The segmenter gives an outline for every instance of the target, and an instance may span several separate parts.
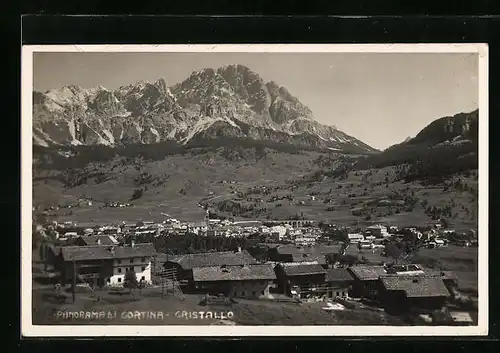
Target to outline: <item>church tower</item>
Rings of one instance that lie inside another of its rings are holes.
[[[208,207],[206,207],[205,220],[206,225],[207,229],[208,230],[210,226],[210,224],[209,219],[210,221],[209,211]]]

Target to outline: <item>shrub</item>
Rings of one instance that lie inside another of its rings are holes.
[[[138,288],[138,283],[136,275],[134,271],[128,270],[125,274],[124,282],[123,286],[125,287],[123,288],[129,288],[131,292],[134,289]]]
[[[135,189],[131,198],[131,200],[136,200],[142,197],[143,195],[143,189]]]

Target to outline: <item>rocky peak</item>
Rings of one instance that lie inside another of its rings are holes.
[[[271,97],[263,80],[259,75],[251,70],[247,67],[242,65],[230,65],[219,68],[218,72],[225,80],[229,84],[233,90],[245,103],[249,105],[252,110],[259,114],[269,114],[269,109],[271,102]]]
[[[357,151],[374,151],[371,147],[352,137],[314,120],[312,112],[285,88],[273,82],[266,82],[255,72],[243,65],[229,65],[214,69],[210,68],[194,71],[183,81],[169,88],[164,77],[153,82],[141,81],[112,90],[101,87],[86,89],[73,85],[50,91],[46,94],[37,92],[33,93],[34,139],[43,145],[60,144],[88,144],[126,145],[132,143],[150,143],[173,140],[183,143],[202,138],[245,138],[278,141],[317,147],[322,146],[341,151],[346,146]]]
[[[158,90],[161,94],[166,95],[167,95],[167,91],[168,89],[165,79],[161,78],[157,80],[154,85]]]
[[[112,115],[116,115],[121,113],[125,110],[122,104],[115,96],[112,92],[106,89],[100,89],[93,100],[94,101],[90,101],[88,107],[93,110],[94,110],[96,114],[101,115],[107,116]]]

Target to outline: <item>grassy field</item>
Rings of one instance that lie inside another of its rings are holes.
[[[343,178],[324,177],[320,180],[308,181],[306,177],[320,170],[333,169],[341,163],[339,157],[330,156],[331,162],[327,167],[318,163],[319,158],[325,155],[318,152],[303,152],[299,154],[291,154],[270,150],[262,157],[257,157],[251,150],[236,158],[229,158],[223,153],[210,152],[193,155],[171,155],[160,161],[145,161],[138,159],[132,162],[118,158],[106,164],[92,163],[82,170],[59,172],[52,170],[34,170],[34,203],[42,207],[74,203],[81,197],[93,198],[93,206],[84,205],[70,209],[65,208],[53,211],[54,217],[62,221],[99,222],[112,222],[165,219],[165,214],[181,219],[191,221],[203,219],[204,212],[197,204],[203,200],[219,215],[259,219],[286,219],[292,216],[301,216],[307,219],[325,220],[345,225],[365,226],[379,221],[404,226],[423,225],[431,219],[426,213],[426,207],[449,207],[451,211],[447,219],[451,227],[459,231],[477,228],[477,179],[473,174],[460,179],[468,185],[468,191],[460,191],[446,185],[423,186],[418,182],[404,183],[396,179],[396,167],[351,171]],[[134,206],[130,208],[103,208],[105,202],[131,202]],[[250,211],[241,212],[236,208],[226,210],[228,200]],[[130,201],[136,189],[143,189],[143,197]],[[352,214],[357,207],[367,210],[362,216]],[[414,200],[414,205],[408,211],[406,198]],[[69,185],[64,185],[63,180],[70,181]],[[292,199],[279,199],[290,195]],[[382,206],[378,202],[390,202]],[[453,184],[453,178],[447,182]],[[261,191],[254,192],[255,187]]]
[[[231,195],[235,190],[244,189],[256,185],[282,184],[291,179],[296,178],[314,168],[314,161],[320,153],[304,152],[300,154],[289,154],[269,151],[264,158],[258,159],[250,153],[243,158],[231,160],[216,153],[209,153],[194,156],[172,155],[161,161],[148,162],[140,160],[132,163],[118,158],[111,163],[101,164],[90,164],[83,170],[75,171],[76,177],[65,172],[50,170],[34,170],[34,184],[33,188],[34,204],[44,207],[76,203],[79,197],[86,197],[95,200],[93,206],[83,206],[69,210],[65,208],[54,212],[55,217],[61,220],[73,220],[83,222],[94,220],[120,221],[131,219],[164,219],[163,212],[182,219],[191,220],[199,220],[203,218],[203,211],[197,206],[200,200],[207,197]],[[112,209],[99,207],[108,202],[132,202],[133,208]],[[143,189],[142,198],[130,201],[135,189]],[[79,183],[74,182],[69,186],[62,181],[77,179]],[[104,173],[104,178],[91,177],[97,173]]]
[[[220,319],[213,318],[195,319],[180,315],[181,312],[208,311],[227,313],[231,308],[221,307],[212,309],[198,305],[201,297],[187,297],[183,300],[171,295],[161,298],[161,291],[140,294],[136,292],[133,298],[130,294],[114,295],[103,293],[99,293],[102,297],[100,302],[95,302],[94,298],[84,293],[77,295],[76,303],[71,303],[71,296],[69,295],[66,303],[59,303],[50,289],[33,290],[33,324],[51,324],[55,325],[88,324],[100,325],[104,324],[147,325],[199,325],[212,324]],[[63,317],[62,312],[81,312],[79,311],[112,313],[111,317],[106,316],[91,319]],[[152,312],[158,314],[154,318],[150,316],[138,318],[133,316],[128,316],[130,312]]]
[[[477,296],[478,284],[479,277],[478,274],[478,248],[470,247],[461,247],[450,246],[446,247],[431,249],[421,249],[418,253],[412,260],[414,262],[418,262],[426,264],[432,264],[433,268],[453,271],[458,278],[458,285],[460,290],[474,296]]]

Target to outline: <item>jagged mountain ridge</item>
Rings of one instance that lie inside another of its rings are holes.
[[[312,112],[286,89],[273,82],[266,82],[256,73],[242,65],[230,65],[216,69],[205,69],[193,72],[185,81],[169,87],[163,78],[153,82],[141,81],[112,90],[101,87],[86,89],[76,86],[66,86],[43,93],[34,91],[33,96],[33,143],[40,146],[97,145],[117,146],[131,144],[148,144],[171,140],[184,144],[199,140],[228,138],[248,138],[256,140],[269,140],[297,145],[360,153],[377,151],[366,144],[332,127],[321,124],[314,119]]]

